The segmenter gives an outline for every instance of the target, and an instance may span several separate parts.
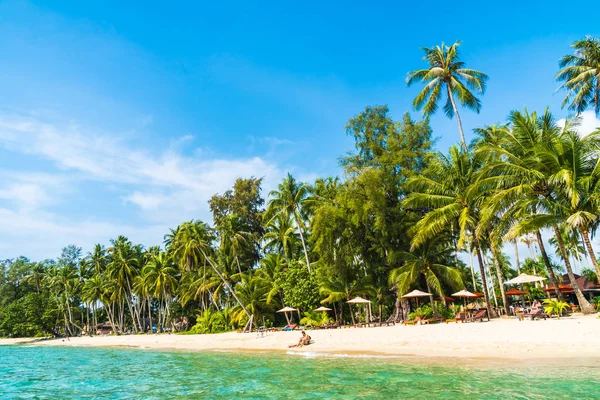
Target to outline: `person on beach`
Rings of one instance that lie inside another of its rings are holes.
[[[290,345],[289,348],[296,347],[302,347],[310,344],[311,338],[310,336],[305,333],[305,331],[302,331],[302,336],[298,343],[294,345]]]
[[[532,305],[532,311],[536,311],[542,308],[540,307],[542,306],[539,300],[535,299]]]

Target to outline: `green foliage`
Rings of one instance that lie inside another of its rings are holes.
[[[56,305],[44,294],[32,292],[6,306],[0,309],[0,336],[19,337],[31,337],[54,333],[54,323],[57,317]]]
[[[312,311],[303,313],[304,317],[300,321],[300,325],[311,326],[320,326],[334,321],[326,313],[322,312],[316,312]]]
[[[229,317],[229,313],[225,310],[223,311],[213,311],[210,309],[206,309],[202,314],[198,316],[196,324],[189,331],[190,334],[198,334],[219,333],[229,331],[231,328],[231,321]]]
[[[555,314],[559,319],[564,311],[569,309],[569,304],[553,298],[543,300],[544,307],[544,311],[549,314]]]
[[[536,287],[532,285],[527,289],[528,294],[525,297],[531,301],[535,299],[541,299],[546,297],[546,294],[542,288]]]
[[[319,284],[316,278],[315,272],[309,272],[304,263],[297,261],[292,261],[287,269],[279,273],[277,277],[284,294],[284,301],[285,305],[306,310],[312,309],[318,306],[320,300],[319,291]]]
[[[414,310],[414,311],[409,314],[409,319],[413,319],[418,316],[426,318],[434,318],[435,314],[430,304],[426,304]],[[436,308],[440,315],[444,318],[448,319],[454,317],[455,312],[450,305],[448,308],[444,306],[443,303],[436,304]]]

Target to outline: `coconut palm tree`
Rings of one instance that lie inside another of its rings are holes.
[[[175,256],[183,270],[190,271],[200,265],[205,264],[209,264],[228,291],[236,300],[241,308],[247,315],[250,319],[250,314],[238,297],[228,281],[211,257],[214,252],[211,243],[214,239],[211,229],[202,221],[192,221],[182,224],[165,236],[165,246],[169,252]]]
[[[264,249],[270,251],[274,251],[283,255],[288,265],[295,254],[295,250],[296,246],[300,240],[300,238],[294,225],[293,219],[294,218],[288,215],[279,214],[267,224],[267,232],[263,235]]]
[[[279,214],[293,217],[298,228],[307,266],[310,272],[310,262],[306,243],[304,219],[303,214],[303,204],[309,193],[308,187],[306,184],[296,181],[294,177],[289,173],[279,185],[277,190],[274,190],[269,193],[270,198],[268,202],[267,209],[265,213],[265,218],[268,224]]]
[[[434,303],[433,293],[442,297],[446,297],[443,288],[444,284],[454,289],[464,286],[462,280],[461,271],[455,266],[450,266],[446,264],[453,256],[453,252],[452,247],[443,242],[439,239],[434,239],[414,249],[413,253],[403,252],[393,253],[392,258],[403,262],[402,266],[392,270],[389,275],[389,281],[390,285],[395,286],[399,295],[406,294],[412,286],[423,278],[428,293],[432,294],[429,296],[432,309],[437,313]]]
[[[559,62],[560,70],[557,74],[555,79],[560,82],[565,82],[558,88],[567,90],[567,94],[562,104],[562,107],[568,106],[568,109],[574,111],[579,114],[586,110],[589,106],[592,106],[597,116],[600,112],[600,40],[586,35],[585,39],[575,41],[571,46],[574,50],[574,54],[563,56]]]
[[[559,127],[551,113],[547,109],[544,114],[513,111],[510,116],[510,129],[501,144],[485,144],[479,147],[477,151],[498,154],[496,161],[489,162],[482,170],[482,184],[495,186],[496,192],[487,200],[483,221],[500,214],[504,220],[510,219],[511,226],[505,239],[512,240],[525,234],[535,233],[550,276],[557,292],[557,296],[562,296],[558,290],[558,282],[547,259],[541,238],[540,230],[550,228],[554,231],[568,275],[583,312],[591,312],[592,308],[582,294],[575,280],[560,232],[560,227],[566,220],[568,216],[561,204],[567,190],[566,184],[569,180],[569,175],[564,172],[568,163],[569,151],[564,139],[564,132],[572,128],[572,123],[568,120],[563,128]]]
[[[482,193],[474,186],[477,181],[480,167],[479,161],[472,153],[462,152],[458,147],[454,146],[449,149],[449,155],[438,154],[432,161],[425,175],[410,179],[407,183],[407,188],[412,191],[403,203],[405,208],[416,210],[430,210],[414,225],[411,249],[415,249],[435,238],[449,231],[451,225],[458,221],[459,237],[457,245],[459,249],[465,248],[469,237],[478,259],[484,294],[488,309],[488,315],[492,317],[496,315],[491,306],[482,253],[482,236],[477,228],[480,222],[481,205],[483,201]]]
[[[118,286],[117,287],[120,292],[119,296],[127,305],[132,319],[134,331],[138,333],[141,324],[138,310],[135,310],[132,303],[133,285],[133,281],[140,271],[141,255],[137,248],[124,236],[120,236],[116,239],[111,240],[112,245],[107,251],[110,257],[110,261],[107,265],[109,276],[115,280]],[[124,306],[121,309],[121,320],[123,320]]]
[[[159,310],[159,318],[158,322],[159,326],[165,326],[169,317],[169,309],[168,304],[176,291],[178,282],[177,278],[178,270],[170,255],[161,252],[156,255],[152,255],[150,259],[142,270],[142,285],[147,293],[158,300],[160,305]]]
[[[428,68],[415,71],[409,73],[407,79],[408,87],[418,81],[427,84],[413,101],[413,106],[418,110],[422,109],[425,116],[429,116],[435,113],[442,97],[446,96],[446,102],[443,108],[445,114],[450,118],[456,116],[463,148],[467,152],[467,146],[460,117],[456,103],[456,99],[465,107],[479,113],[482,104],[475,94],[485,94],[488,76],[480,71],[465,68],[465,63],[459,60],[458,48],[461,42],[456,42],[450,46],[443,45],[422,49],[425,53],[424,60],[430,64]]]

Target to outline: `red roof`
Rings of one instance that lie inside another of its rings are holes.
[[[582,291],[600,291],[600,285],[595,282],[586,281],[585,277],[575,274],[574,275],[577,284]],[[570,281],[568,274],[562,274],[562,283],[559,283],[559,290],[562,292],[573,292],[573,288]],[[554,291],[554,285],[548,285],[543,289],[548,292]]]
[[[528,294],[528,292],[519,290],[520,289],[513,288],[509,290],[506,293],[507,296],[516,296]]]

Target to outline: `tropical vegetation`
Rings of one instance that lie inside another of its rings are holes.
[[[566,296],[559,290],[564,270],[583,313],[595,312],[575,277],[576,266],[587,281],[597,282],[600,270],[592,240],[600,222],[600,129],[584,136],[579,132],[580,113],[589,108],[599,113],[599,40],[588,37],[574,43],[575,54],[563,57],[557,79],[567,93],[564,106],[578,113],[561,122],[549,111],[513,110],[503,123],[474,128],[473,140],[467,144],[457,105],[479,112],[489,76],[465,66],[458,54],[459,43],[423,49],[428,68],[408,73],[407,84],[425,83],[414,101],[415,109],[423,111],[423,120],[406,113],[394,121],[387,106],[368,106],[349,120],[344,130],[354,141],[354,150],[340,157],[341,177],[322,177],[306,183],[289,174],[263,198],[263,179],[254,177],[238,178],[230,189],[209,199],[212,221],[189,220],[165,233],[164,241],[147,247],[121,235],[106,244],[98,244],[85,255],[80,247],[68,245],[57,259],[36,261],[21,257],[0,261],[0,336],[73,335],[93,332],[99,324],[110,328],[114,334],[171,331],[206,333],[286,323],[285,314],[275,312],[287,305],[298,309],[296,317],[311,325],[330,322],[354,323],[368,314],[346,302],[358,295],[371,301],[373,318],[399,320],[422,313],[428,315],[451,315],[453,308],[447,305],[447,296],[462,289],[482,292],[490,317],[509,307],[504,282],[519,271],[547,277],[556,300],[546,300],[546,308],[560,315]],[[457,118],[461,142],[444,153],[437,150],[429,119],[445,97],[445,115]],[[415,288],[428,292],[427,304],[418,309],[402,296]],[[530,255],[512,264],[505,252],[518,243],[527,244]],[[530,297],[546,295],[538,285],[529,285]],[[332,309],[330,314],[312,312],[322,304]]]

